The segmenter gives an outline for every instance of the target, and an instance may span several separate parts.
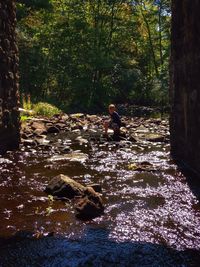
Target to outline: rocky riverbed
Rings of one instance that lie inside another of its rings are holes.
[[[95,115],[75,114],[70,115],[63,114],[50,118],[34,118],[22,125],[22,142],[19,151],[11,152],[0,158],[1,173],[0,178],[0,212],[1,216],[0,233],[0,266],[128,266],[198,266],[200,258],[199,254],[200,244],[200,217],[199,196],[195,188],[199,188],[198,182],[193,183],[190,176],[184,176],[170,158],[170,154],[168,120],[140,118],[122,117],[126,127],[122,128],[122,137],[120,141],[114,141],[110,130],[108,139],[103,136],[103,121],[108,117]],[[63,201],[52,197],[44,192],[51,179],[61,174],[66,175],[85,186],[93,184],[99,184],[102,190],[101,195],[104,206],[104,213],[92,220],[83,221],[76,218],[74,206],[71,201]]]
[[[22,127],[22,146],[30,147],[49,148],[53,148],[53,141],[50,142],[47,138],[48,135],[53,134],[65,133],[69,138],[69,143],[74,142],[81,144],[88,144],[88,142],[93,141],[104,143],[107,141],[117,141],[112,139],[113,131],[109,129],[109,139],[104,137],[103,122],[109,118],[107,116],[87,115],[79,113],[68,115],[66,114],[54,116],[54,117],[50,119],[44,118],[33,118],[27,121]],[[169,135],[168,122],[167,120],[155,119],[134,118],[126,117],[124,116],[122,120],[124,127],[121,127],[121,139],[119,140],[134,142],[146,141],[153,142],[169,142]],[[62,148],[67,151],[69,147],[61,141],[61,143],[58,147]]]

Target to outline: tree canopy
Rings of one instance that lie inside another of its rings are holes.
[[[21,79],[20,84],[21,92],[31,95],[33,101],[46,100],[66,109],[96,110],[101,110],[108,102],[141,104],[146,105],[168,105],[168,72],[170,29],[170,0],[139,0],[133,1],[125,0],[45,0],[17,1],[18,35],[20,55],[20,65]]]

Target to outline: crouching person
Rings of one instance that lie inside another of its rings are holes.
[[[108,108],[108,109],[110,116],[110,120],[104,122],[105,136],[108,136],[108,128],[113,129],[114,133],[114,137],[118,137],[120,134],[121,120],[119,115],[116,111],[116,109],[115,105],[111,104],[110,104]]]

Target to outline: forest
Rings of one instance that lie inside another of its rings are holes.
[[[159,267],[200,267],[200,140],[199,136],[200,120],[198,115],[200,111],[200,1],[180,0],[20,0],[1,0],[0,5],[0,215],[0,267],[92,267]]]
[[[86,0],[82,1],[76,0],[19,0],[17,4],[17,34],[20,57],[20,87],[21,95],[29,96],[34,104],[40,101],[51,103],[65,111],[101,112],[108,103],[127,104],[162,107],[168,107],[169,67],[170,41],[170,27],[171,13],[169,0],[137,0],[133,1],[127,0]]]

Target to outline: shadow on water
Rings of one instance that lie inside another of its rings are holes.
[[[18,232],[15,236],[8,238],[0,238],[0,266],[3,267],[25,267],[29,266],[40,267],[57,266],[61,267],[90,266],[139,266],[143,267],[147,266],[151,267],[166,266],[175,266],[179,267],[188,266],[199,266],[200,258],[200,252],[198,251],[189,249],[182,251],[175,250],[164,245],[145,242],[117,242],[112,240],[109,236],[109,231],[103,228],[97,229],[92,227],[88,227],[84,235],[80,239],[72,240],[62,237],[55,237],[51,236],[39,238],[34,238],[31,232]]]

